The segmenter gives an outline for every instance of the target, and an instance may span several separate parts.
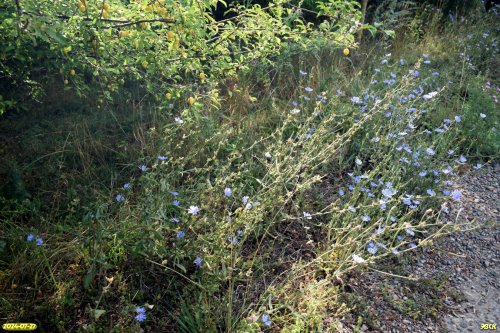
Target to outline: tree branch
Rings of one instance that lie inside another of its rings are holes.
[[[158,22],[171,24],[177,22],[172,19],[156,18],[158,19],[146,19],[134,21],[123,20],[109,19],[99,18],[98,20],[103,22],[112,23],[117,23],[103,28],[107,29],[112,28],[119,28],[138,24],[145,23],[153,23]],[[21,10],[22,14],[30,16],[44,17],[44,15]],[[70,19],[72,16],[64,15],[54,15],[59,19],[66,21]],[[92,21],[95,19],[84,17],[83,20],[86,21]],[[18,3],[18,0],[15,1]]]
[[[107,28],[119,28],[127,26],[139,24],[144,23],[151,23],[158,22],[167,23],[169,24],[176,23],[176,21],[172,19],[163,19],[157,18],[159,19],[148,19],[133,21],[126,21],[122,23],[106,27]],[[102,20],[105,21],[107,20]]]
[[[22,12],[22,9],[20,5],[19,0],[15,0],[15,4],[17,11],[17,15],[20,16],[21,16]]]

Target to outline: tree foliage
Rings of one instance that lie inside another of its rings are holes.
[[[168,103],[171,98],[181,97],[187,99],[200,92],[216,101],[215,85],[205,85],[210,81],[234,75],[238,70],[248,69],[249,64],[266,59],[278,53],[282,47],[294,43],[304,48],[311,48],[320,44],[349,45],[354,42],[353,35],[358,27],[361,18],[357,2],[332,0],[318,4],[318,17],[325,18],[316,26],[305,21],[301,7],[284,0],[273,1],[267,7],[238,5],[231,7],[231,17],[217,22],[210,13],[219,0],[155,0],[151,1],[85,0],[70,2],[63,0],[2,0],[0,18],[0,42],[1,75],[4,79],[2,109],[12,106],[13,100],[9,92],[25,88],[25,94],[35,98],[41,93],[40,84],[47,78],[55,74],[63,80],[67,89],[74,88],[80,94],[96,100],[98,104],[113,97],[127,81],[141,82],[156,99]],[[189,99],[190,105],[196,100]]]

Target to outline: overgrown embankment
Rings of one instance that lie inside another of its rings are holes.
[[[403,36],[396,42],[367,43],[345,55],[339,48],[324,47],[307,52],[285,49],[274,66],[257,63],[252,71],[222,85],[220,109],[202,98],[184,110],[178,102],[157,112],[153,101],[145,104],[132,97],[99,112],[91,107],[58,114],[47,105],[48,112],[3,119],[6,159],[2,200],[1,268],[2,310],[7,321],[37,322],[43,331],[135,332],[139,330],[195,332],[335,331],[341,318],[356,311],[344,295],[346,274],[372,268],[381,258],[394,258],[428,244],[452,226],[439,220],[443,199],[461,201],[464,193],[452,187],[456,175],[498,158],[498,84],[492,76],[498,53],[498,27],[493,24],[494,17],[485,16],[462,27],[450,26],[439,35],[429,34],[416,41]],[[23,129],[19,138],[13,129]]]

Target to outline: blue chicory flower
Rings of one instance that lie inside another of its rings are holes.
[[[391,198],[393,196],[397,193],[397,190],[393,188],[392,189],[392,185],[389,186],[385,185],[387,186],[386,188],[382,190],[382,194],[387,198]]]
[[[190,206],[188,210],[188,213],[194,216],[196,216],[197,215],[199,211],[199,207],[195,206]]]
[[[197,257],[194,261],[194,264],[199,268],[201,268],[202,263],[202,259],[201,257]]]
[[[426,151],[427,155],[431,156],[435,155],[435,151],[431,148],[427,148]]]
[[[414,231],[409,228],[407,228],[406,227],[405,232],[411,236],[414,236],[415,235]]]
[[[136,321],[140,322],[144,322],[146,319],[146,314],[144,313],[140,313],[135,316]]]
[[[457,201],[461,200],[462,196],[462,195],[461,191],[457,190],[455,190],[451,192],[451,195],[453,199]]]
[[[352,258],[354,262],[360,264],[365,262],[365,260],[361,257],[355,254],[352,254]]]
[[[429,100],[436,96],[439,93],[436,91],[432,92],[431,92],[422,96],[424,100]]]
[[[370,254],[374,255],[376,254],[378,250],[378,246],[372,241],[370,241],[367,246],[367,250]]]
[[[361,97],[355,96],[354,95],[351,99],[351,101],[355,104],[361,104],[362,102],[360,98]]]
[[[387,203],[388,202],[382,199],[379,200],[380,208],[384,211],[385,211],[387,207],[386,205]]]
[[[271,326],[272,325],[272,321],[270,320],[270,316],[266,313],[264,313],[261,318],[263,323],[267,326]]]

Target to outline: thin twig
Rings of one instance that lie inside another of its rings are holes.
[[[172,19],[159,18],[153,19],[146,19],[134,21],[125,20],[109,19],[100,18],[97,20],[104,22],[111,23],[115,23],[117,24],[104,27],[102,27],[106,29],[113,28],[117,28],[144,23],[153,23],[158,22],[172,24],[177,22]],[[21,14],[24,14],[29,16],[46,17],[45,15],[35,13],[27,11],[21,10]],[[64,15],[55,15],[54,17],[58,18],[65,21],[69,20],[72,16]],[[83,21],[95,21],[91,18],[85,17],[84,16]]]
[[[203,286],[196,282],[179,272],[169,267],[157,262],[151,260],[147,258],[144,259],[149,262],[154,264],[171,271],[179,275],[192,283],[205,291],[207,291]]]
[[[170,23],[168,24],[176,23],[176,21],[172,19],[145,19],[143,20],[131,21],[124,23],[114,25],[106,27],[104,28],[119,28],[127,26],[139,24],[144,23],[154,23],[158,22],[165,23]]]
[[[371,267],[367,267],[368,269],[376,272],[382,274],[394,277],[411,280],[412,281],[418,281],[418,279],[416,278],[407,277],[399,275],[386,272],[375,269]]]

